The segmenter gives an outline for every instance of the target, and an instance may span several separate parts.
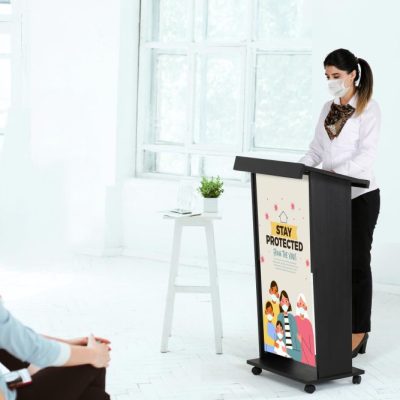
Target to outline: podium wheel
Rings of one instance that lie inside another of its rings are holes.
[[[262,369],[258,367],[253,367],[252,369],[252,373],[255,375],[260,375],[262,371]]]
[[[307,384],[306,386],[305,384],[304,391],[311,394],[315,392],[314,391],[316,390],[316,387],[315,386],[311,384]]]
[[[353,376],[353,381],[352,379],[353,384],[360,384],[361,382],[361,378],[362,380],[361,376]]]

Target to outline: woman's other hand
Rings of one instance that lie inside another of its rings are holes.
[[[75,338],[66,340],[67,343],[71,345],[82,346],[87,346],[88,344],[88,337],[78,337],[80,338]],[[111,342],[107,339],[95,336],[95,340],[100,343],[107,344],[105,345],[110,345]],[[109,349],[110,350],[111,350],[110,346]]]
[[[33,364],[30,364],[27,369],[28,369],[29,374],[32,376],[42,369]]]
[[[87,348],[92,350],[93,358],[91,363],[94,367],[99,368],[103,368],[108,367],[110,360],[109,348],[108,344],[99,341],[92,335],[88,336]]]

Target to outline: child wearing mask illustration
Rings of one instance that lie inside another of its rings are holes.
[[[298,339],[298,333],[297,324],[294,316],[288,312],[293,311],[292,310],[289,298],[287,292],[283,290],[280,296],[280,308],[281,312],[278,316],[278,322],[279,320],[284,328],[285,335],[284,340],[288,355],[292,357],[295,361],[300,361],[302,357],[300,341]]]
[[[284,331],[282,323],[279,320],[276,325],[276,339],[274,347],[274,352],[279,355],[285,357],[289,357],[285,344],[284,339]]]
[[[279,292],[277,282],[273,280],[270,284],[269,295],[270,297],[273,310],[274,317],[273,318],[273,324],[275,325],[277,321],[277,318],[280,312],[279,301]]]
[[[265,307],[265,309],[264,313],[267,321],[264,325],[264,347],[265,351],[270,352],[274,352],[275,343],[276,339],[276,335],[275,326],[273,320],[275,319],[276,320],[271,302],[267,301]]]

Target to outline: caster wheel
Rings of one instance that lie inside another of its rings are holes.
[[[260,375],[262,371],[262,369],[258,367],[253,367],[252,369],[252,373],[255,375]]]
[[[361,376],[353,376],[352,382],[354,383],[352,384],[360,384],[361,382],[361,378],[362,380]]]
[[[315,386],[311,384],[307,384],[306,386],[305,384],[304,391],[310,394],[315,393],[313,392],[317,389],[316,388]]]

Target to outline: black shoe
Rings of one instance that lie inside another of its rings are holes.
[[[364,354],[366,352],[366,348],[369,336],[367,331],[359,344],[352,352],[352,358],[355,358],[360,352],[360,354]]]

